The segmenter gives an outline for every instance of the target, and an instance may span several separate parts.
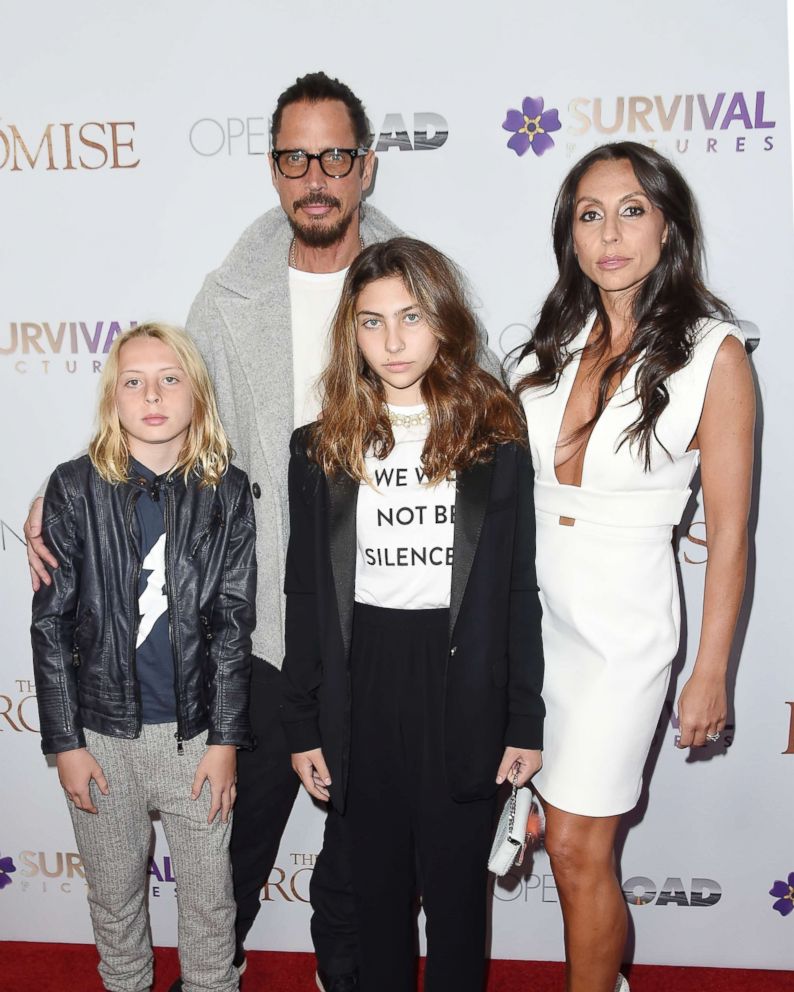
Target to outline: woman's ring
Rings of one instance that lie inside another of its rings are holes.
[[[706,734],[706,740],[710,743],[714,743],[719,740],[721,735],[719,731],[712,734]]]

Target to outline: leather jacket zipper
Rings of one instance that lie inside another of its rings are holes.
[[[222,525],[222,516],[219,510],[216,509],[212,517],[207,526],[194,543],[189,555],[190,560],[195,558],[199,552],[202,546],[207,540],[215,528]]]
[[[170,542],[169,537],[175,524],[173,485],[166,485],[163,490],[165,494],[165,570],[169,636],[174,664],[174,684],[176,704],[177,728],[174,736],[177,743],[177,755],[184,755],[181,715],[182,702],[180,693],[181,679],[181,662],[178,646],[175,642],[172,619],[173,615],[172,605],[173,599],[172,564],[170,553]]]
[[[72,663],[75,668],[79,667],[81,663],[80,653],[78,643],[79,632],[93,614],[93,609],[88,609],[75,627],[72,634]]]
[[[136,651],[136,643],[140,620],[139,607],[139,585],[141,568],[142,564],[132,526],[132,519],[137,501],[140,496],[140,491],[133,491],[128,502],[125,514],[125,520],[132,557],[135,564],[131,578],[130,603],[134,605],[134,619],[130,626],[130,639],[129,646],[130,670],[135,688],[136,714],[136,736],[140,734],[142,707],[142,701],[137,676]]]

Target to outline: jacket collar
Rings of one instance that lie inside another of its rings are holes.
[[[246,229],[216,272],[217,283],[225,289],[247,299],[254,300],[266,297],[274,290],[274,278],[280,283],[277,292],[286,292],[288,273],[288,255],[293,233],[286,216],[280,206],[268,211],[257,219]],[[365,203],[361,209],[360,227],[361,235],[367,245],[384,241],[403,233],[383,213]]]
[[[341,631],[345,654],[349,656],[352,637],[353,610],[355,595],[356,539],[356,517],[359,483],[345,475],[328,479],[330,555]],[[478,545],[487,508],[494,461],[477,464],[459,474],[456,487],[453,564],[451,581],[449,633],[452,638],[459,614]]]

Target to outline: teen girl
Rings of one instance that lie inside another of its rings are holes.
[[[427,919],[428,954],[425,981],[427,992],[481,992],[484,970],[487,863],[496,786],[509,776],[524,784],[540,766],[543,722],[540,610],[535,576],[531,470],[520,413],[502,385],[476,365],[477,329],[454,265],[434,248],[406,237],[367,247],[348,270],[332,332],[330,361],[323,377],[323,418],[293,434],[289,481],[291,528],[286,577],[287,608],[284,719],[295,768],[309,793],[343,811],[350,833],[360,941],[360,979],[363,992],[406,992],[415,988],[414,902],[419,888]]]

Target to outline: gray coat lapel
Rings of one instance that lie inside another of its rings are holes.
[[[224,337],[225,347],[235,349],[234,361],[229,363],[243,381],[232,383],[232,389],[251,396],[252,403],[233,394],[232,402],[240,414],[239,420],[248,422],[255,429],[270,479],[270,487],[275,494],[285,492],[288,462],[288,440],[293,429],[294,412],[293,355],[287,257],[292,232],[282,215],[275,218],[272,212],[248,230],[218,274],[218,281],[225,291],[218,295],[217,302],[227,333]],[[249,453],[252,464],[257,460]]]
[[[479,463],[461,473],[457,481],[454,535],[454,552],[451,583],[449,632],[452,637],[475,556],[487,507],[493,466],[492,462]]]
[[[349,658],[352,636],[353,609],[355,593],[356,539],[356,517],[359,483],[345,475],[328,480],[330,510],[329,515],[329,538],[331,562],[345,656]]]
[[[277,438],[280,443],[285,434],[291,434],[293,423],[293,390],[292,339],[288,310],[282,328],[274,327],[274,312],[278,311],[279,292],[269,292],[252,299],[233,297],[218,299],[218,305],[238,359],[237,365],[255,399],[254,407],[259,431],[266,454],[270,455],[269,448]]]

